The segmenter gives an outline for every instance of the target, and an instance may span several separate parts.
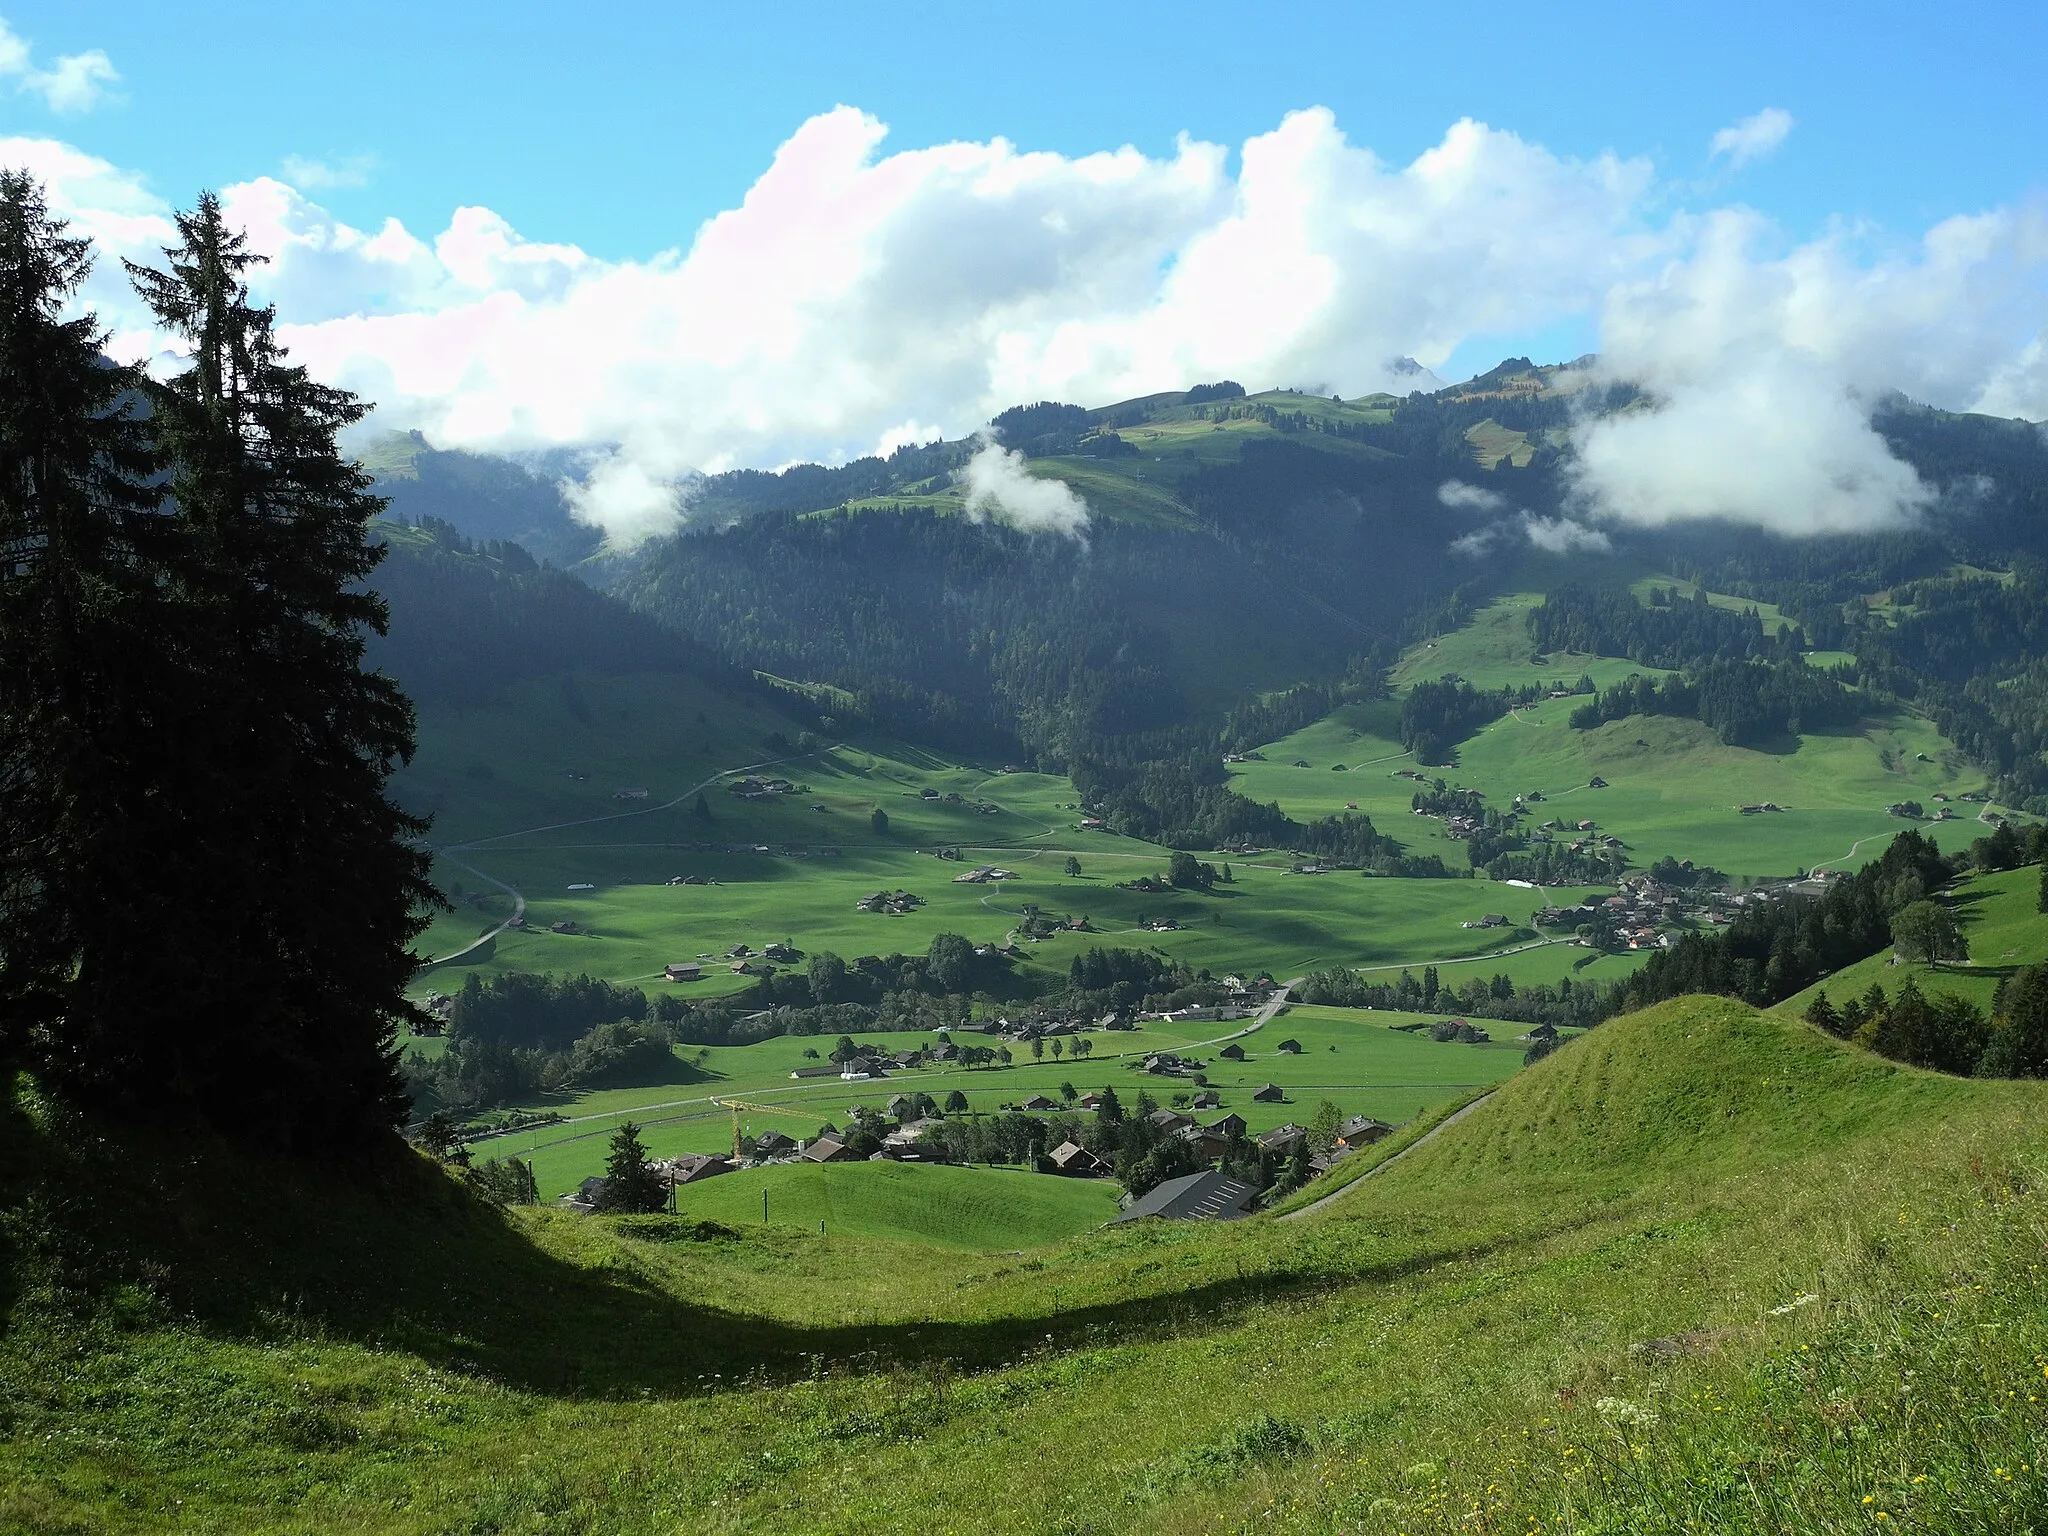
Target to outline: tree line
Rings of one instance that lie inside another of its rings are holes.
[[[1585,730],[1635,715],[1658,715],[1700,720],[1726,744],[1755,746],[1786,734],[1854,723],[1860,712],[1860,697],[1834,676],[1814,669],[1797,657],[1772,661],[1712,660],[1661,681],[1637,674],[1597,694],[1593,700],[1574,709],[1568,720],[1573,729]]]

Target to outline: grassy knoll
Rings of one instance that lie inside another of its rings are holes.
[[[725,1175],[679,1191],[679,1214],[736,1226],[760,1223],[765,1192],[770,1223],[833,1234],[915,1241],[975,1250],[1030,1248],[1057,1241],[1110,1220],[1118,1213],[1116,1185],[1109,1181],[1059,1178],[1006,1169],[927,1167],[885,1161],[839,1165],[783,1165]]]
[[[1278,1531],[2029,1530],[2048,1517],[2039,1459],[2048,1449],[2043,1086],[1944,1079],[1877,1060],[1787,1019],[1716,1000],[1684,1000],[1611,1022],[1512,1080],[1470,1115],[1307,1221],[1110,1229],[1014,1257],[811,1232],[479,1210],[425,1166],[296,1170],[74,1126],[23,1105],[1,1120],[9,1327],[1,1339],[0,1522],[35,1530],[698,1531]]]
[[[1964,994],[1989,1013],[1999,980],[2024,966],[2048,960],[2048,915],[2038,911],[2039,866],[2010,871],[1970,876],[1960,881],[1950,895],[1971,953],[1967,964],[1947,963],[1939,967],[1894,961],[1889,950],[1851,965],[1778,1005],[1776,1011],[1800,1016],[1817,993],[1825,990],[1837,1007],[1867,990],[1874,983],[1894,993],[1909,974],[1923,992]]]
[[[1461,629],[1410,648],[1391,674],[1397,689],[1454,673],[1477,688],[1571,686],[1581,675],[1590,675],[1597,687],[1606,687],[1633,674],[1664,675],[1661,671],[1619,659],[1567,652],[1535,653],[1527,627],[1527,614],[1545,600],[1540,592],[1523,592],[1502,597],[1481,608]]]

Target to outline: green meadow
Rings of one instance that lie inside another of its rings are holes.
[[[1456,631],[1409,647],[1390,676],[1397,691],[1453,673],[1482,691],[1510,687],[1571,687],[1582,675],[1590,675],[1597,687],[1606,687],[1633,674],[1664,675],[1659,669],[1645,667],[1625,660],[1573,652],[1539,653],[1532,646],[1527,628],[1527,614],[1545,600],[1539,591],[1505,595],[1485,605]]]
[[[855,1105],[881,1110],[895,1094],[923,1092],[942,1103],[958,1090],[974,1114],[999,1114],[1038,1094],[1063,1104],[1063,1086],[1082,1094],[1109,1086],[1129,1108],[1142,1091],[1166,1106],[1197,1091],[1193,1081],[1145,1074],[1138,1069],[1144,1055],[1165,1049],[1203,1061],[1203,1077],[1222,1102],[1197,1118],[1239,1113],[1256,1134],[1291,1121],[1305,1124],[1323,1100],[1397,1124],[1512,1075],[1521,1065],[1524,1047],[1513,1042],[1520,1026],[1482,1023],[1495,1037],[1490,1044],[1441,1043],[1395,1027],[1449,1016],[1289,1005],[1273,1022],[1246,1036],[1243,1022],[1150,1024],[1132,1032],[1092,1031],[1089,1057],[1036,1059],[1015,1047],[1013,1065],[971,1069],[935,1066],[854,1084],[835,1077],[792,1080],[791,1071],[821,1065],[832,1038],[784,1037],[742,1047],[678,1048],[676,1068],[658,1081],[535,1100],[522,1108],[554,1111],[566,1119],[471,1144],[476,1157],[517,1156],[532,1162],[543,1198],[551,1198],[602,1172],[609,1138],[620,1122],[632,1119],[655,1156],[730,1150],[736,1116],[715,1100],[741,1100],[738,1128],[748,1141],[772,1129],[798,1139],[815,1135],[823,1124],[845,1125]],[[854,1039],[901,1051],[932,1043],[929,1035],[859,1033]],[[1253,1092],[1270,1082],[1284,1091],[1280,1102],[1255,1102]],[[1219,1056],[1220,1045],[1233,1037],[1247,1058],[1241,1063]],[[1289,1040],[1302,1047],[1298,1053],[1279,1050]]]
[[[928,1243],[944,1247],[983,1250],[1044,1246],[1109,1221],[1119,1213],[1114,1182],[1045,1176],[1014,1169],[964,1169],[883,1161],[834,1165],[787,1164],[739,1171],[678,1190],[678,1215],[736,1226],[766,1223],[821,1233]]]

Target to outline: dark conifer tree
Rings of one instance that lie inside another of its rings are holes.
[[[60,318],[91,269],[89,246],[49,216],[40,187],[24,172],[0,172],[0,1065],[32,1057],[40,1068],[68,1061],[74,1047],[63,1026],[74,1003],[73,982],[96,905],[105,899],[103,856],[126,838],[121,822],[160,700],[149,678],[161,625],[156,570],[165,519],[156,514],[155,463],[144,434],[136,374],[107,363],[96,317]]]
[[[435,902],[418,822],[383,796],[388,773],[413,750],[412,709],[391,680],[360,670],[365,634],[383,629],[385,605],[362,585],[383,554],[365,532],[381,505],[362,472],[338,454],[335,435],[364,414],[360,403],[287,365],[268,311],[251,303],[243,276],[254,262],[210,195],[178,221],[181,240],[162,271],[130,266],[130,274],[161,325],[190,351],[189,367],[149,393],[154,435],[167,463],[177,536],[169,586],[178,611],[168,642],[179,670],[163,706],[177,722],[119,875],[130,906],[80,968],[90,1038],[72,1080],[85,1096],[129,1112],[200,1117],[275,1145],[300,1148],[356,1143],[401,1120],[406,1109],[392,1043],[398,1021],[417,1017],[401,992],[416,963],[408,948]]]

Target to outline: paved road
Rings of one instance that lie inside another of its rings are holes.
[[[510,916],[457,951],[425,961],[420,969],[460,959],[483,947],[515,924],[523,920],[526,905],[523,895],[511,886],[461,860],[454,858],[442,850],[438,856],[512,896],[516,905]]]
[[[1278,1220],[1287,1221],[1298,1220],[1323,1209],[1348,1194],[1360,1184],[1382,1173],[1450,1127],[1458,1123],[1484,1103],[1492,1095],[1490,1091],[1461,1108],[1414,1142],[1357,1178],[1306,1206],[1279,1216]]]

